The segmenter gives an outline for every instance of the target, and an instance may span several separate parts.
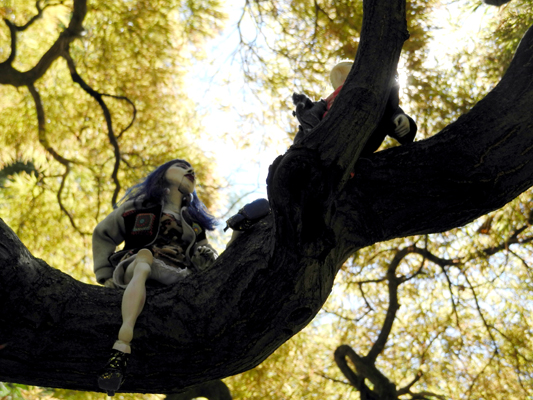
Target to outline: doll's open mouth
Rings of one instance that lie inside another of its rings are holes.
[[[188,174],[184,176],[189,179],[192,182],[196,181],[195,180],[195,176],[191,174]]]

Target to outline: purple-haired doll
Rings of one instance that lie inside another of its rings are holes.
[[[216,221],[196,195],[194,170],[190,163],[179,159],[165,163],[150,174],[139,184],[131,188],[115,210],[96,226],[93,235],[93,249],[94,269],[97,281],[109,287],[125,288],[122,301],[122,324],[108,362],[98,376],[99,387],[111,395],[119,389],[124,380],[127,360],[131,352],[131,342],[136,321],[144,306],[146,295],[146,281],[150,279],[166,285],[176,283],[194,272],[208,268],[216,260],[217,254],[207,241],[205,231],[214,229]],[[124,249],[115,253],[116,247],[124,241]]]

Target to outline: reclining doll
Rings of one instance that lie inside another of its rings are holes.
[[[384,113],[372,136],[369,138],[361,154],[361,157],[367,157],[378,149],[387,135],[392,137],[397,140],[400,144],[404,144],[413,142],[416,135],[417,129],[416,123],[412,118],[405,114],[399,106],[399,86],[395,81],[392,85],[390,93]],[[351,61],[343,61],[335,66],[330,73],[330,78],[334,91],[328,97],[317,102],[313,102],[306,96],[302,94],[293,94],[292,98],[295,105],[296,109],[293,113],[297,118],[300,123],[299,130],[294,140],[295,144],[299,143],[308,132],[317,125],[326,115],[334,103],[335,99],[340,92],[353,64]]]
[[[113,345],[109,361],[98,376],[98,386],[112,396],[123,383],[127,361],[130,354],[135,323],[144,306],[146,295],[146,280],[153,280],[165,285],[169,285],[180,281],[192,273],[209,268],[217,256],[216,252],[207,242],[205,231],[214,229],[215,219],[207,211],[204,205],[198,198],[195,191],[195,174],[191,164],[183,160],[173,160],[159,167],[145,178],[143,182],[131,188],[115,210],[96,226],[93,235],[93,247],[94,269],[97,281],[109,287],[119,287],[124,289],[122,301],[122,325],[118,333],[118,338]],[[117,246],[125,241],[124,250],[115,252]]]

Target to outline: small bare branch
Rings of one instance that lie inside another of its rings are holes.
[[[455,316],[456,320],[456,324],[459,329],[461,330],[460,320],[459,317],[457,309],[457,305],[454,298],[453,288],[453,284],[444,266],[441,266],[441,269],[447,281],[448,285],[448,289],[450,294],[450,298],[452,305],[453,312]]]
[[[472,391],[476,383],[476,382],[479,378],[484,372],[488,366],[492,363],[494,359],[498,354],[498,350],[496,348],[488,362],[484,365],[483,369],[477,374],[476,375],[472,381],[465,395],[465,398],[469,398]]]
[[[51,6],[54,6],[62,4],[64,2],[54,3],[48,3],[44,5],[44,7],[41,6],[41,1],[37,0],[35,6],[37,10],[38,11],[36,15],[31,18],[27,23],[21,26],[15,26],[16,31],[21,32],[19,31],[24,31],[30,27],[34,22],[41,18],[45,9]]]
[[[21,32],[27,29],[37,20],[42,17],[44,10],[48,7],[63,3],[48,3],[42,8],[40,4],[40,0],[36,1],[37,14],[30,19],[25,25],[19,26],[13,23],[6,18],[4,20],[9,29],[11,38],[10,54],[6,61],[0,64],[4,64],[11,65],[15,58],[17,53],[17,32]]]
[[[67,159],[60,155],[50,144],[46,136],[45,121],[45,114],[44,109],[39,92],[36,89],[32,82],[27,87],[34,100],[35,105],[36,107],[38,123],[38,136],[40,144],[42,145],[49,154],[51,154],[54,159],[66,167],[73,161],[68,159]]]
[[[340,383],[345,385],[349,385],[352,386],[350,382],[337,379],[330,377],[320,372],[315,372],[316,375],[320,376],[325,379],[329,380],[336,383]]]
[[[417,382],[422,378],[423,374],[420,370],[416,375],[415,377],[409,384],[402,388],[397,391],[397,395],[399,396],[410,393],[410,388]]]
[[[86,83],[77,72],[75,63],[67,50],[61,56],[66,60],[73,81],[79,84],[81,88],[97,101],[101,108],[102,109],[108,130],[108,137],[114,151],[114,158],[115,158],[113,170],[111,176],[115,185],[115,189],[111,201],[113,205],[117,202],[119,193],[121,188],[120,182],[118,178],[118,171],[120,166],[121,156],[119,144],[113,130],[112,118],[109,109],[103,99],[104,95],[95,90]],[[126,129],[130,127],[131,123],[130,124]]]
[[[64,189],[66,180],[70,172],[70,164],[66,164],[65,173],[63,174],[59,190],[58,189],[57,197],[58,203],[62,212],[67,216],[73,228],[81,235],[86,236],[91,235],[91,232],[84,232],[79,229],[75,222],[73,217],[63,204],[62,199],[62,193]]]
[[[498,352],[498,346],[496,341],[492,333],[491,326],[492,325],[488,324],[486,320],[483,312],[480,306],[478,299],[477,294],[474,287],[468,277],[466,273],[467,272],[463,272],[463,276],[469,286],[474,298],[474,300],[478,313],[482,320],[487,332],[489,335],[494,346],[496,352]]]
[[[128,98],[124,96],[120,96],[107,94],[103,93],[105,94],[101,94],[102,96],[109,97],[119,100],[122,100],[127,102],[131,105],[132,109],[132,118],[129,124],[117,135],[117,139],[120,139],[123,134],[128,130],[130,129],[134,122],[136,118],[137,111],[134,103]]]
[[[371,306],[366,297],[366,295],[363,289],[363,284],[361,283],[360,282],[358,286],[364,301],[369,310],[375,311],[374,310],[372,306]]]
[[[396,275],[396,269],[405,256],[410,253],[410,247],[408,247],[397,252],[397,253],[389,265],[387,273],[389,296],[389,304],[384,322],[379,334],[378,338],[365,358],[367,360],[374,364],[377,357],[383,350],[393,325],[399,306],[397,289],[401,282],[399,278]]]

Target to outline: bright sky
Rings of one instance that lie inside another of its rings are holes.
[[[198,64],[190,74],[194,89],[188,92],[198,104],[203,104],[202,111],[207,114],[203,121],[206,139],[202,144],[203,150],[215,158],[220,174],[225,177],[230,186],[228,192],[242,194],[250,193],[237,205],[239,207],[258,198],[267,197],[265,183],[269,166],[277,156],[284,153],[291,143],[282,129],[271,126],[260,127],[247,125],[241,126],[241,118],[239,114],[256,113],[264,107],[245,86],[243,75],[238,58],[232,54],[238,46],[239,38],[235,25],[242,12],[240,8],[242,3],[238,2],[227,6],[227,13],[231,17],[223,36],[215,41],[207,51],[208,58]],[[251,143],[250,147],[239,149],[232,139],[236,139],[246,131],[250,132],[248,139]],[[266,137],[270,140],[268,146],[263,142]],[[230,215],[237,211],[236,207]]]

